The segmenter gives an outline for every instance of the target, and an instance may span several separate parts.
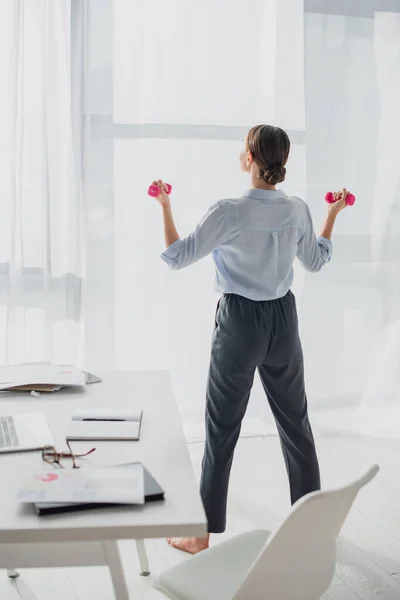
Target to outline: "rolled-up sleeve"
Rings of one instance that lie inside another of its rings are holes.
[[[297,257],[306,269],[311,272],[318,272],[326,263],[330,261],[333,251],[332,242],[324,237],[317,237],[314,230],[312,218],[310,210],[308,206],[306,206],[306,214],[303,229],[298,244],[298,248]]]
[[[186,238],[177,240],[162,253],[161,257],[168,265],[172,269],[177,270],[185,268],[207,256],[226,241],[228,234],[226,227],[223,206],[219,203],[213,205],[193,232]]]

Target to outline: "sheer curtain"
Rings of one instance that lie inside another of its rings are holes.
[[[186,3],[182,1],[97,0],[89,4],[89,31],[88,102],[86,109],[90,122],[88,201],[89,229],[89,262],[95,270],[96,285],[91,285],[92,269],[88,266],[88,295],[93,290],[90,305],[94,306],[92,330],[100,320],[105,327],[97,327],[93,344],[88,340],[88,361],[105,366],[113,357],[117,369],[166,369],[170,371],[184,421],[201,435],[209,351],[217,298],[212,290],[213,274],[211,262],[207,260],[185,272],[172,275],[158,257],[164,246],[159,207],[145,194],[150,181],[159,175],[173,184],[173,199],[179,230],[188,233],[212,202],[222,197],[240,193],[249,184],[239,171],[238,156],[247,127],[258,121],[279,122],[291,132],[293,145],[287,190],[305,195],[303,5],[296,0],[281,2],[259,0],[252,2],[251,11],[243,2],[219,0]],[[257,387],[246,427],[250,432],[266,429],[261,417],[269,419],[264,398]],[[104,269],[95,269],[100,255]]]
[[[320,3],[313,0],[313,12],[305,16],[305,70],[307,150],[307,196],[317,221],[323,208],[320,200],[325,190],[346,185],[358,195],[357,205],[342,216],[334,241],[335,256],[331,265],[317,278],[306,276],[300,304],[310,397],[317,422],[326,430],[396,433],[400,426],[400,213],[399,136],[400,118],[398,109],[400,98],[400,2],[347,2],[346,14],[335,14],[334,2]]]
[[[249,8],[240,0],[205,0],[191,3],[176,0],[2,0],[0,11],[0,77],[3,84],[0,106],[0,364],[47,360],[110,369],[169,369],[182,415],[191,435],[201,436],[208,357],[217,297],[212,290],[213,272],[210,259],[185,272],[170,273],[158,258],[163,246],[161,218],[157,204],[145,194],[149,181],[159,176],[172,183],[174,208],[180,232],[188,233],[214,200],[239,194],[248,184],[238,168],[238,156],[246,130],[257,122],[273,122],[287,129],[293,143],[285,191],[304,197],[311,205],[316,228],[325,216],[324,192],[346,185],[358,196],[356,206],[342,214],[334,236],[335,255],[330,265],[316,277],[296,267],[294,291],[297,295],[306,364],[310,409],[317,433],[359,432],[397,434],[400,428],[400,203],[399,198],[400,2],[396,0],[303,0],[254,0]],[[275,432],[263,394],[256,382],[243,434]]]
[[[391,1],[262,0],[254,0],[249,8],[243,1],[209,0],[198,2],[150,0],[97,0],[89,3],[88,25],[87,116],[90,126],[88,161],[89,260],[87,362],[122,369],[170,369],[182,416],[192,434],[201,436],[204,395],[216,297],[212,290],[213,273],[211,261],[205,261],[184,272],[170,273],[158,258],[162,245],[161,217],[157,205],[145,194],[149,181],[158,176],[173,184],[173,204],[180,233],[187,234],[213,201],[239,194],[249,183],[238,171],[238,155],[246,129],[258,122],[275,123],[287,130],[293,143],[285,191],[305,198],[311,206],[317,230],[326,210],[324,193],[347,185],[358,197],[356,205],[340,216],[335,233],[333,262],[319,275],[311,275],[296,266],[294,291],[297,295],[306,363],[310,410],[317,433],[380,432],[400,423],[399,392],[400,329],[399,324],[399,140],[397,134],[400,85],[400,7]],[[274,431],[262,391],[256,383],[243,434]]]
[[[217,299],[212,289],[213,273],[211,261],[204,261],[186,272],[170,273],[161,262],[162,228],[158,205],[145,194],[149,181],[159,176],[173,184],[173,203],[180,232],[187,234],[214,200],[239,194],[248,184],[238,168],[238,155],[246,129],[258,122],[276,123],[288,130],[293,145],[285,191],[304,197],[310,204],[317,229],[324,215],[324,192],[345,185],[357,194],[357,205],[340,216],[336,232],[334,261],[315,277],[296,267],[295,292],[297,296],[306,363],[311,414],[317,432],[393,433],[400,423],[399,392],[400,327],[399,322],[399,139],[400,7],[395,0],[336,2],[332,0],[254,0],[249,8],[240,0],[206,0],[188,3],[183,0],[3,0],[0,11],[0,73],[4,91],[0,98],[0,362],[50,360],[110,369],[170,369],[183,419],[192,435],[201,436],[209,348]],[[263,393],[256,383],[243,433],[274,432]]]
[[[83,4],[78,0],[3,0],[0,9],[0,79],[2,83],[0,108],[0,363],[14,364],[24,362],[48,361],[77,364],[83,360],[82,281],[84,273],[84,216],[82,194],[82,148]]]

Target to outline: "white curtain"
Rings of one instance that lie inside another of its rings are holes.
[[[83,13],[80,0],[2,0],[0,10],[0,80],[2,84],[0,101],[0,363],[14,364],[23,362],[50,361],[76,364],[82,361],[83,350],[82,300],[85,250],[83,231],[84,217],[82,195],[82,101]]]
[[[285,191],[305,198],[311,207],[317,229],[325,213],[324,193],[345,185],[357,195],[357,204],[341,215],[334,234],[334,259],[321,274],[311,275],[296,267],[294,291],[297,295],[306,365],[310,409],[316,433],[390,433],[400,429],[400,312],[399,194],[400,6],[394,0],[366,1],[302,0],[202,0],[3,0],[0,10],[0,75],[4,91],[0,98],[0,363],[45,360],[81,364],[93,369],[169,369],[183,418],[191,434],[201,436],[210,342],[217,298],[212,290],[213,270],[209,259],[180,274],[169,272],[159,258],[163,245],[160,209],[145,193],[154,176],[173,183],[173,204],[180,233],[187,234],[214,200],[240,194],[249,184],[238,168],[238,156],[246,130],[257,122],[276,123],[287,130],[293,143]],[[257,382],[243,433],[274,432],[266,401]]]
[[[100,365],[112,364],[116,369],[170,369],[183,419],[194,435],[201,435],[210,341],[217,298],[212,290],[213,272],[210,260],[181,273],[170,273],[158,258],[163,246],[161,218],[157,205],[145,194],[149,182],[157,176],[173,184],[173,205],[180,233],[187,234],[213,201],[241,193],[248,183],[238,170],[238,155],[246,129],[258,122],[274,123],[288,130],[293,143],[285,191],[304,197],[311,206],[317,230],[325,215],[324,193],[347,185],[357,196],[357,204],[340,216],[334,235],[335,256],[331,264],[319,275],[310,275],[297,266],[294,291],[297,295],[306,365],[310,409],[316,433],[379,432],[400,424],[399,372],[400,348],[399,182],[400,9],[394,2],[297,0],[254,0],[250,6],[240,0],[183,1],[95,0],[89,6],[88,117],[90,121],[89,174],[89,281],[93,324],[98,323],[87,358]],[[256,383],[243,433],[274,432],[263,393]]]
[[[303,5],[296,0],[281,2],[258,0],[252,2],[251,9],[244,3],[209,0],[200,2],[116,0],[97,0],[89,4],[89,64],[87,113],[90,120],[88,203],[89,226],[88,305],[95,307],[87,317],[100,324],[91,343],[88,335],[88,361],[95,366],[112,364],[119,369],[168,369],[171,374],[184,421],[201,429],[210,344],[217,298],[212,289],[213,273],[209,260],[173,277],[159,258],[163,242],[160,210],[146,193],[150,181],[159,176],[173,184],[173,201],[180,232],[188,233],[212,202],[219,198],[240,193],[249,184],[238,170],[238,156],[247,127],[259,121],[278,122],[292,132],[293,146],[287,190],[305,195]],[[268,416],[264,398],[258,389],[250,411],[248,427],[264,429],[259,415]],[[96,268],[100,256],[103,268]]]
[[[320,200],[326,190],[346,185],[359,197],[356,206],[344,214],[334,238],[335,256],[331,265],[317,278],[306,276],[300,303],[310,398],[316,419],[324,430],[398,433],[400,429],[400,178],[399,170],[400,144],[400,3],[390,2],[349,2],[347,15],[314,12],[306,15],[305,28],[307,167],[307,196],[318,222],[324,210]]]

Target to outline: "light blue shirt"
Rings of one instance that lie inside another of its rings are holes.
[[[332,243],[328,239],[315,236],[310,209],[306,203],[297,197],[289,197],[281,190],[268,190],[252,189],[245,192],[241,198],[222,200],[213,205],[194,231],[186,239],[177,239],[162,255],[162,259],[173,269],[183,269],[212,253],[216,269],[216,277],[215,288],[217,292],[235,294],[257,301],[273,300],[285,296],[291,287],[293,280],[293,264],[296,256],[308,271],[317,272],[330,260],[332,253]]]

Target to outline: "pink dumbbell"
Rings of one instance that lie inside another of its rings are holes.
[[[148,195],[154,197],[158,197],[159,193],[160,195],[160,190],[158,186],[154,184],[152,184],[148,189]],[[165,183],[164,186],[165,186],[167,195],[171,194],[172,189],[172,185]]]
[[[330,204],[336,202],[335,196],[332,192],[328,192],[325,197],[325,201]],[[350,206],[354,205],[356,199],[354,195],[350,193],[350,194],[347,195],[346,200],[346,205]]]

